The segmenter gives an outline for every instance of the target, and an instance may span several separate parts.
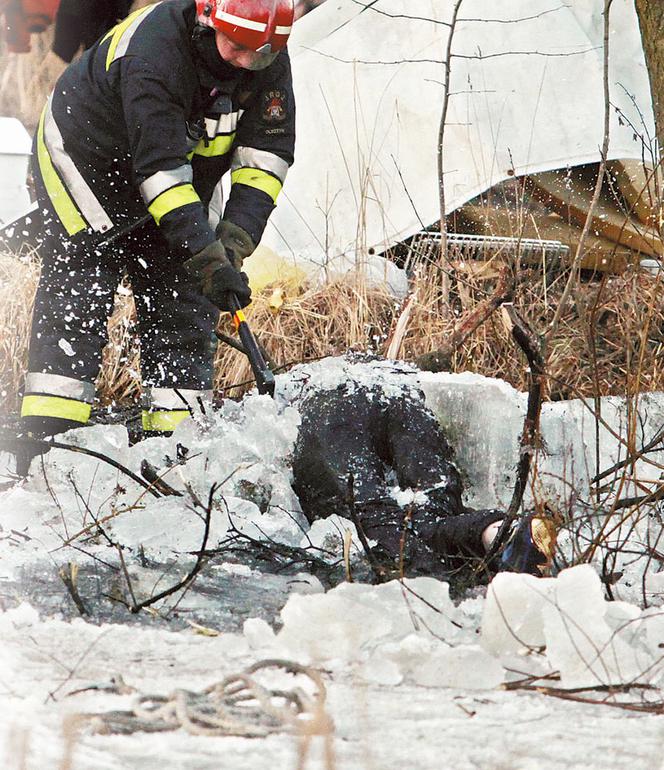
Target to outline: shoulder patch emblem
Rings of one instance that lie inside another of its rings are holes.
[[[286,119],[287,111],[287,96],[285,92],[279,89],[275,89],[263,93],[263,101],[262,118],[265,123],[279,123]]]

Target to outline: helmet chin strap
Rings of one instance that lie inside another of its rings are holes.
[[[272,47],[270,43],[267,43],[260,47],[261,48],[256,49],[256,52],[260,54],[271,54],[272,52]]]

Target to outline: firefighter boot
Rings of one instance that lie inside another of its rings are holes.
[[[48,452],[50,448],[44,446],[41,441],[75,428],[82,427],[82,423],[69,419],[54,417],[28,416],[21,419],[23,430],[17,436],[15,452],[17,477],[28,477],[31,463],[33,459]]]

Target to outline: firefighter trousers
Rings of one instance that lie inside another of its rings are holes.
[[[44,240],[41,250],[42,270],[35,301],[28,365],[21,415],[29,426],[51,418],[73,424],[85,424],[89,418],[104,347],[107,341],[107,321],[112,311],[115,293],[123,275],[128,276],[134,294],[141,354],[141,373],[144,392],[143,428],[152,431],[170,431],[193,410],[198,412],[211,398],[215,342],[214,331],[219,311],[200,294],[196,286],[180,266],[187,255],[171,251],[152,221],[101,249],[85,232],[70,238],[63,230],[37,175],[37,190],[44,230]]]

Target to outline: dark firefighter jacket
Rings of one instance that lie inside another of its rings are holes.
[[[269,68],[255,73],[234,68],[219,58],[212,30],[196,25],[194,0],[172,0],[140,9],[115,26],[62,74],[41,118],[37,139],[39,168],[54,209],[69,236],[85,233],[101,240],[145,216],[147,208],[171,248],[195,254],[216,238],[207,221],[207,206],[216,182],[230,169],[232,188],[223,217],[245,229],[258,243],[294,155],[294,103],[288,54],[284,50]]]

